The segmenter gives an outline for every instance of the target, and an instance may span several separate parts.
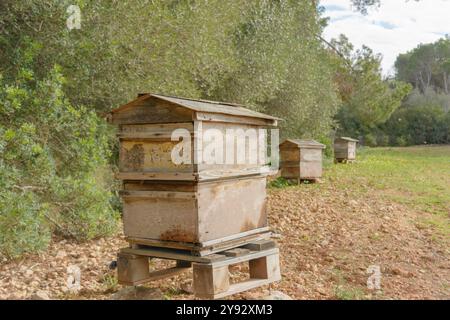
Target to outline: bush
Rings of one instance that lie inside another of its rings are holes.
[[[415,106],[405,106],[396,111],[386,125],[386,131],[389,135],[391,141],[395,141],[397,145],[403,146],[408,145],[437,144],[446,144],[450,143],[450,140],[447,135],[447,131],[449,130],[449,125],[446,121],[447,114],[445,112],[440,106],[428,105],[419,105]]]
[[[116,231],[118,214],[111,206],[113,183],[104,178],[113,176],[108,164],[111,154],[111,133],[105,122],[93,112],[84,107],[73,107],[66,98],[62,87],[64,80],[57,66],[41,79],[36,79],[32,71],[25,68],[20,70],[12,79],[0,81],[0,253],[9,258],[17,257],[26,252],[35,252],[43,249],[48,245],[53,230],[81,241],[110,234]]]
[[[34,193],[25,191],[21,192],[3,191],[0,195],[0,253],[8,258],[15,258],[20,256],[25,253],[34,252],[39,251],[46,248],[50,241],[51,237],[51,231],[45,216],[48,209],[47,204],[40,204]]]
[[[111,194],[105,186],[99,185],[98,181],[93,177],[85,177],[82,179],[76,179],[69,177],[60,180],[52,184],[56,202],[59,208],[59,213],[56,219],[58,222],[58,232],[67,237],[72,237],[80,240],[91,239],[97,237],[110,235],[116,231],[119,215],[117,211],[113,210],[109,202],[111,198]]]
[[[364,138],[364,144],[367,146],[373,147],[377,146],[377,141],[376,137],[372,134],[367,134]]]

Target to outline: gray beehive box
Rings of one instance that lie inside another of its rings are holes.
[[[351,162],[356,160],[356,147],[359,140],[347,137],[339,137],[335,139],[334,146],[334,150],[335,158],[336,162]]]
[[[306,180],[316,180],[322,177],[322,153],[326,146],[313,140],[303,140],[289,139],[280,144],[281,176],[287,179]]]
[[[108,116],[110,122],[119,126],[120,153],[118,178],[124,181],[122,189],[124,233],[128,240],[137,243],[162,243],[166,246],[178,248],[191,248],[193,244],[203,247],[253,234],[268,231],[266,208],[266,173],[270,171],[265,163],[234,163],[222,165],[194,161],[190,163],[176,164],[172,161],[172,152],[178,141],[172,141],[171,134],[175,129],[183,129],[192,135],[191,144],[192,160],[199,159],[203,150],[208,147],[201,134],[210,128],[224,134],[231,129],[236,130],[237,136],[244,135],[247,129],[263,129],[277,125],[277,118],[247,109],[240,105],[151,94],[141,94],[137,99],[111,112]],[[266,135],[259,139],[265,143],[256,149],[248,149],[247,153],[266,154]]]

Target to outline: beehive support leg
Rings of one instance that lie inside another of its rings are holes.
[[[217,294],[225,292],[229,289],[230,285],[229,276],[229,271],[228,266],[213,267],[215,266],[208,264],[194,263],[193,268],[193,285],[194,291],[196,296],[206,298],[213,298]]]
[[[150,275],[149,270],[149,266],[148,257],[137,256],[131,254],[119,253],[117,263],[118,281],[120,284],[131,285],[148,279]]]
[[[252,279],[273,279],[273,281],[277,281],[277,280],[281,279],[280,267],[279,266],[279,253],[252,260],[249,261],[250,277]]]

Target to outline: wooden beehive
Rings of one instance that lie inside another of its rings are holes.
[[[119,179],[124,180],[122,189],[124,233],[128,239],[138,243],[162,243],[166,246],[180,248],[189,247],[193,244],[203,247],[217,243],[263,232],[268,230],[266,210],[266,175],[270,170],[264,161],[247,161],[256,154],[265,159],[267,136],[262,129],[277,126],[277,118],[249,110],[239,105],[200,100],[195,100],[151,94],[143,94],[133,101],[112,111],[108,116],[110,122],[119,126],[118,136],[120,141]],[[224,147],[224,159],[228,156],[238,158],[237,140],[242,139],[248,143],[245,156],[246,161],[234,161],[224,164],[211,163],[205,160],[203,152],[211,141],[205,141],[204,134],[210,128],[212,133],[224,134],[230,131],[234,132],[235,145],[232,149]],[[173,163],[172,152],[179,141],[172,141],[172,132],[177,129],[183,129],[190,134],[191,151],[191,162],[180,164]],[[250,132],[258,132],[257,137],[247,134],[249,129],[256,129]],[[253,144],[255,138],[261,143]]]
[[[335,139],[334,145],[334,149],[335,159],[338,162],[342,162],[355,161],[356,159],[356,148],[358,141],[358,140],[352,138],[346,137],[340,137]]]
[[[280,144],[281,176],[286,179],[307,180],[316,180],[322,177],[322,153],[326,146],[313,140],[299,140],[289,139]]]

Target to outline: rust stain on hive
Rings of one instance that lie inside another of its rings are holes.
[[[176,228],[171,230],[166,231],[160,235],[159,239],[165,241],[170,241],[189,242],[196,242],[196,238],[194,234],[192,232],[184,230],[179,227]]]

